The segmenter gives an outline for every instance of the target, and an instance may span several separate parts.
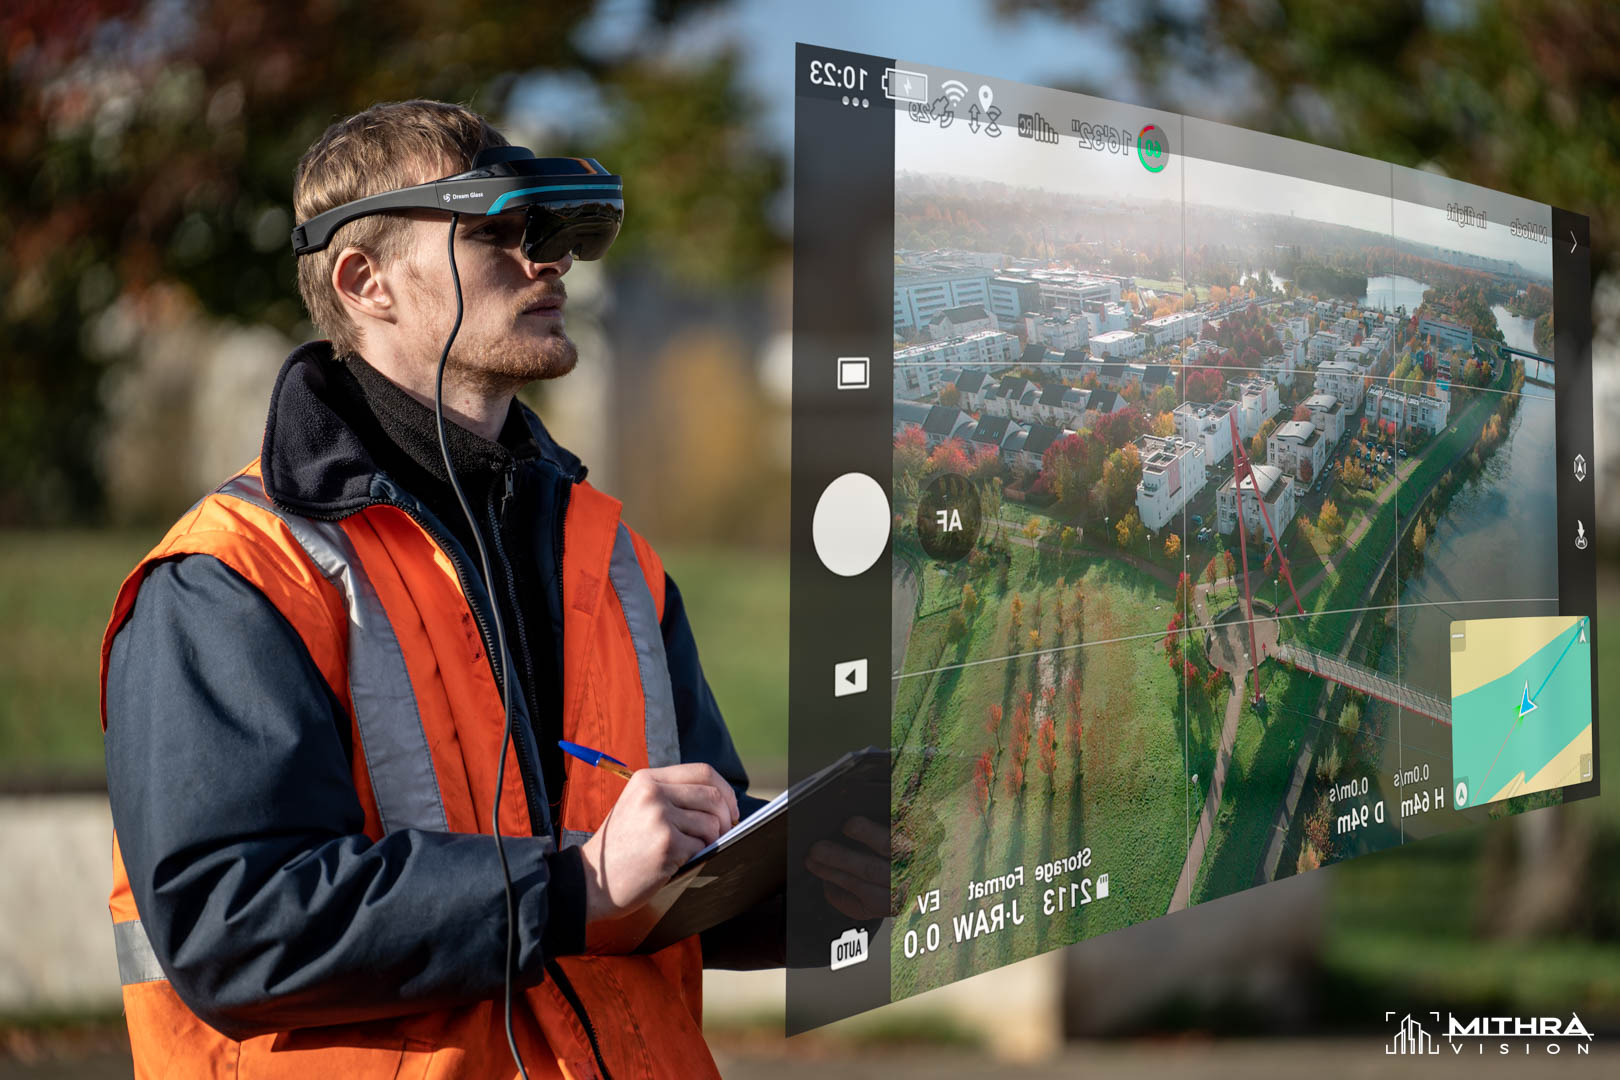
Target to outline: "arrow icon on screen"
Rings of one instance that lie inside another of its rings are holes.
[[[1528,689],[1528,681],[1526,680],[1523,690],[1523,694],[1519,708],[1518,716],[1521,719],[1530,712],[1535,710],[1538,706],[1532,699]]]

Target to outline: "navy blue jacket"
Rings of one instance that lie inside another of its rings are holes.
[[[350,723],[294,629],[256,588],[210,555],[189,555],[152,566],[110,651],[107,682],[106,761],[110,804],[132,893],[158,960],[181,998],[205,1021],[235,1039],[295,1027],[399,1015],[502,993],[506,907],[496,851],[487,836],[400,830],[372,843],[352,781]],[[304,345],[287,359],[273,393],[262,459],[266,489],[276,501],[308,516],[337,517],[374,498],[380,474],[462,568],[479,565],[455,531],[379,467],[375,422],[344,392],[328,343]],[[515,836],[506,841],[517,905],[519,985],[540,982],[547,958],[579,952],[584,942],[584,879],[578,850]],[[746,795],[748,780],[704,675],[679,591],[667,580],[662,630],[674,693],[682,761],[708,762],[734,787],[744,814],[761,804]],[[558,578],[544,567],[559,506],[540,496],[526,510],[528,572],[540,591],[515,613],[535,640],[560,651],[562,631]],[[781,899],[704,934],[706,966],[759,967],[782,963]],[[532,412],[514,403],[539,452],[515,457],[525,490],[562,492],[585,474],[577,458],[553,442]],[[523,686],[535,707],[514,710],[534,747],[556,685]],[[521,769],[531,808],[549,807],[546,768]],[[538,663],[535,681],[552,683],[561,664]],[[469,501],[497,495],[469,489]]]

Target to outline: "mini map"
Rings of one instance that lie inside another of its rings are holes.
[[[1593,775],[1590,625],[1585,615],[1455,621],[1450,624],[1454,803],[1460,808],[1588,781]]]

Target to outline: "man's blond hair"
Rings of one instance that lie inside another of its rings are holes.
[[[381,103],[331,125],[300,159],[295,172],[293,195],[295,220],[300,222],[352,200],[424,182],[468,169],[479,150],[509,143],[479,115],[460,105],[419,99],[409,101]],[[335,231],[326,249],[297,258],[298,289],[317,331],[332,341],[336,355],[359,352],[360,333],[332,286],[332,271],[339,255],[347,247],[359,248],[385,267],[406,253],[409,233],[407,222],[396,213],[380,213],[353,220]]]

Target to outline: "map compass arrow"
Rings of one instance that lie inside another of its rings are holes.
[[[1538,708],[1536,703],[1532,699],[1528,689],[1528,681],[1526,680],[1518,713],[1518,720],[1522,722],[1524,716]]]

